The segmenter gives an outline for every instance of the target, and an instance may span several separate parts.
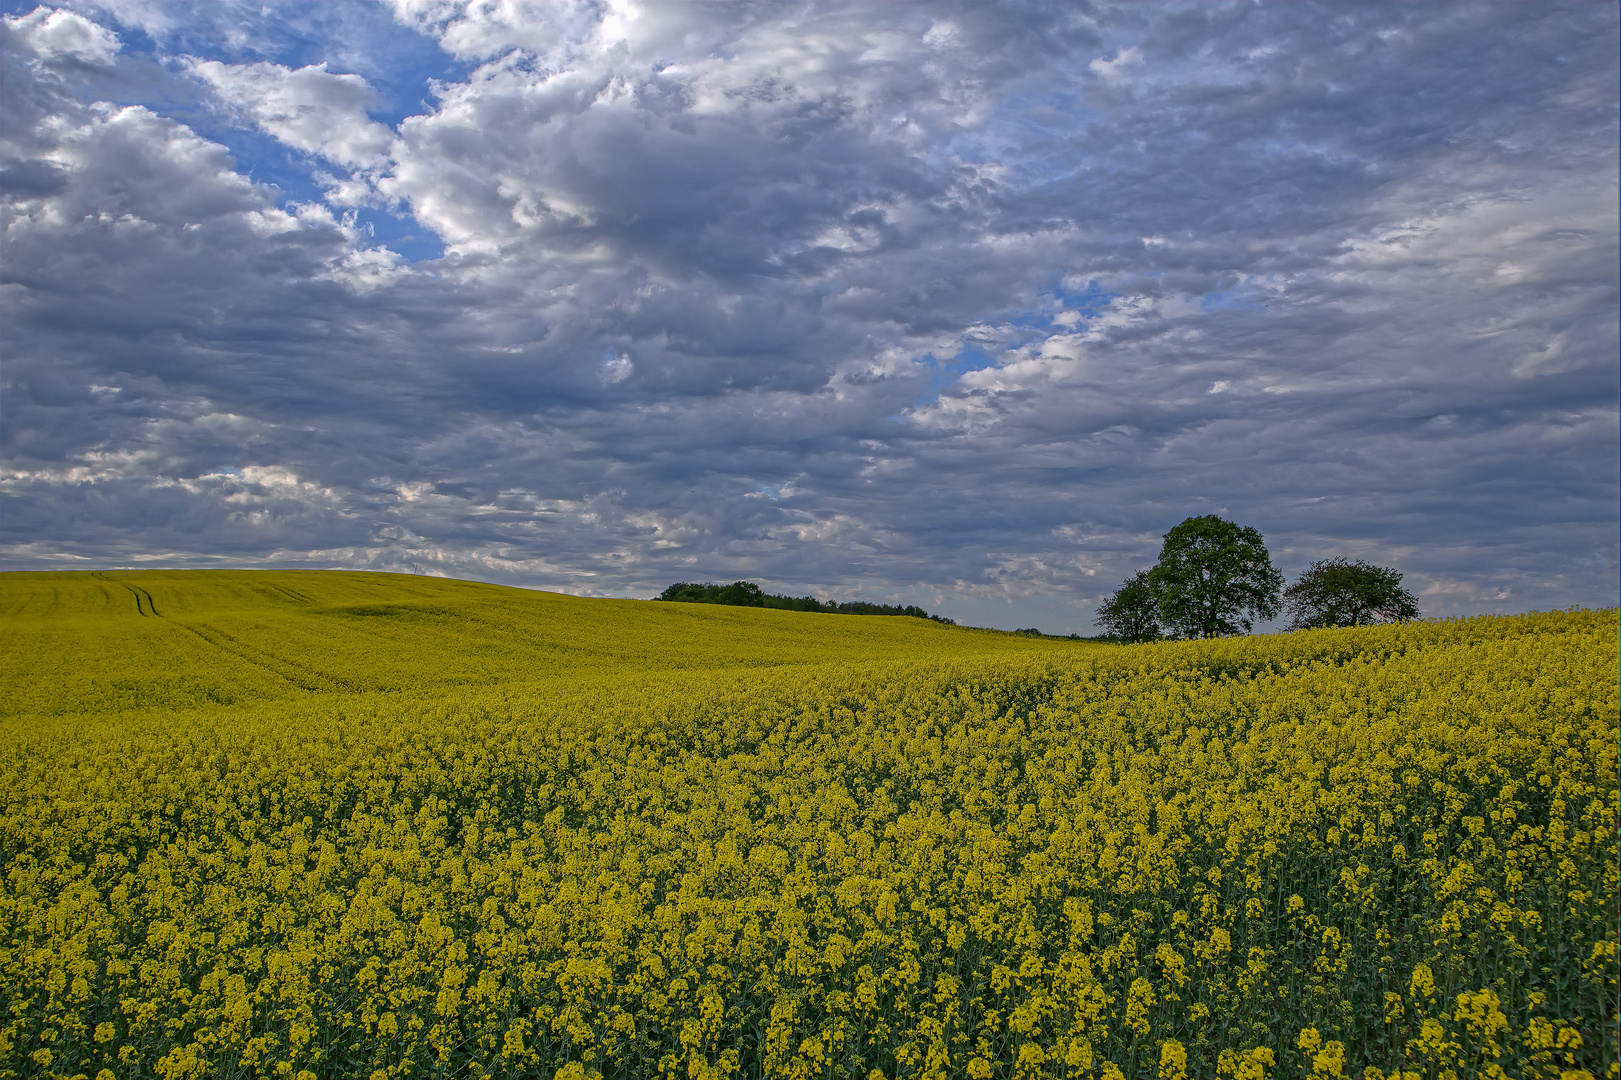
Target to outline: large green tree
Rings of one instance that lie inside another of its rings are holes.
[[[1112,637],[1128,643],[1136,643],[1154,640],[1162,636],[1157,595],[1148,580],[1148,571],[1138,571],[1100,605],[1094,622]]]
[[[1393,569],[1376,566],[1362,561],[1350,562],[1342,558],[1317,561],[1283,594],[1284,607],[1293,618],[1289,630],[1363,625],[1417,619],[1421,614],[1415,597],[1401,585],[1402,574]]]
[[[1251,527],[1243,527],[1214,515],[1188,518],[1165,535],[1158,562],[1148,573],[1148,583],[1156,595],[1162,624],[1181,637],[1213,637],[1250,632],[1254,620],[1272,619],[1279,613],[1283,577],[1273,566],[1260,532]]]

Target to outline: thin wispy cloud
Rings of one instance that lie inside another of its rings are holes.
[[[774,590],[915,602],[981,624],[1087,631],[1096,601],[1156,554],[1160,534],[1189,514],[1220,513],[1261,529],[1286,572],[1335,554],[1398,566],[1431,615],[1612,603],[1617,586],[1617,84],[1614,5],[512,4],[489,3],[4,5],[4,286],[3,551],[8,569],[89,565],[324,565],[443,573],[600,595],[650,596],[674,580],[751,578]]]

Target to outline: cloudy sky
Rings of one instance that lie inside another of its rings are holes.
[[[1614,604],[1617,596],[1617,4],[535,3],[488,0],[244,4],[3,3],[3,565],[7,570],[128,566],[322,566],[442,574],[592,595],[651,596],[673,581],[753,579],[773,591],[911,602],[975,624],[1089,633],[1097,601],[1155,558],[1162,533],[1189,515],[1214,513],[1260,529],[1286,575],[1335,554],[1397,567],[1431,616]]]

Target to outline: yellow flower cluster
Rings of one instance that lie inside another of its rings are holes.
[[[970,655],[967,633],[932,627],[907,659],[596,671],[587,679],[403,689],[357,685],[200,708],[138,708],[53,716],[22,708],[0,728],[0,987],[0,1076],[385,1078],[431,1076],[926,1078],[1617,1077],[1617,624],[1612,612],[1575,612],[1147,646],[1051,648]],[[771,612],[794,628],[893,621]],[[274,644],[238,629],[242,650]],[[332,678],[308,654],[305,679]]]

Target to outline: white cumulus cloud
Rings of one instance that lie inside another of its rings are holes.
[[[294,69],[268,62],[234,65],[212,60],[191,59],[188,70],[214,90],[218,97],[273,137],[290,146],[349,168],[375,168],[385,163],[394,137],[389,128],[370,119],[366,109],[377,104],[376,94],[361,75],[329,73],[325,62]]]
[[[43,61],[49,61],[67,58],[94,65],[112,64],[123,46],[118,36],[104,27],[74,12],[41,6],[24,16],[5,17],[4,21],[17,40]]]

